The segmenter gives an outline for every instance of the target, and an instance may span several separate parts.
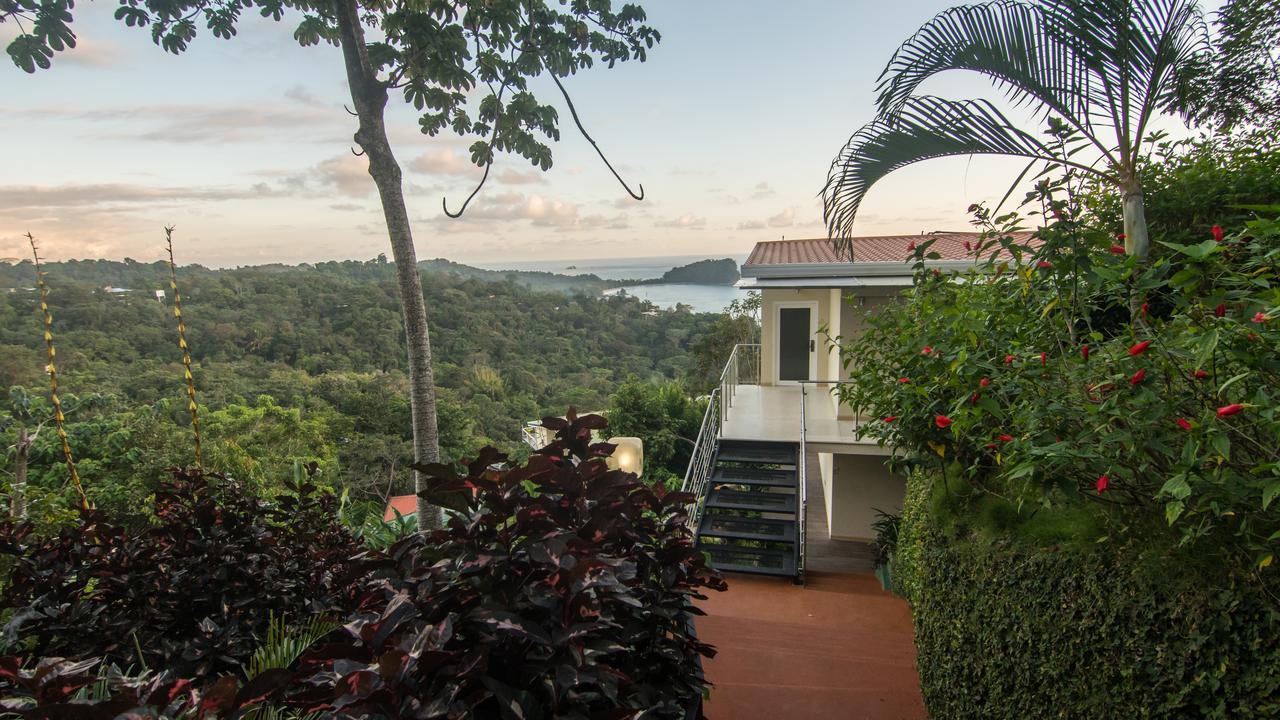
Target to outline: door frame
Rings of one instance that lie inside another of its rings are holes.
[[[816,337],[819,325],[818,319],[819,301],[810,301],[778,301],[773,303],[772,317],[773,323],[772,341],[773,347],[773,382],[778,385],[798,385],[801,381],[789,380],[782,380],[780,376],[781,332],[780,311],[784,309],[805,308],[810,309],[810,339],[814,344],[814,350],[809,353],[809,381],[817,380],[817,356]]]

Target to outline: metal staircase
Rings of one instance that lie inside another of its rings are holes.
[[[719,443],[697,532],[699,548],[707,552],[716,568],[725,571],[799,577],[800,557],[800,539],[799,446],[793,443],[723,440]]]
[[[731,408],[745,365],[758,383],[759,345],[737,345],[726,364],[719,386],[712,391],[684,481],[682,490],[693,497],[688,507],[688,526],[698,547],[709,555],[718,570],[792,577],[798,583],[804,583],[806,526],[806,431],[802,420],[798,443],[721,438],[724,414]],[[801,393],[801,414],[804,418],[805,398]]]

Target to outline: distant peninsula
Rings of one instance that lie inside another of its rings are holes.
[[[681,284],[716,285],[733,285],[741,278],[736,261],[728,258],[702,260],[689,264],[673,268],[665,273],[659,278],[631,281],[625,284],[634,285]]]

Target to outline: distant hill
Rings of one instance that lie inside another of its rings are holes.
[[[734,260],[726,258],[701,260],[690,264],[673,268],[659,278],[631,281],[624,284],[632,285],[675,284],[732,285],[740,279],[738,267]]]
[[[592,274],[567,275],[538,271],[496,271],[477,268],[440,258],[418,262],[420,270],[427,274],[445,274],[460,278],[481,280],[488,282],[513,282],[531,290],[594,295],[613,285]],[[142,263],[126,259],[122,261],[106,260],[76,260],[46,263],[46,269],[57,278],[106,286],[143,290],[167,288],[168,270],[163,262]],[[381,257],[367,261],[332,261],[298,265],[270,264],[251,266],[254,271],[265,274],[310,271],[322,274],[339,274],[346,277],[372,279],[390,276],[394,264]],[[29,260],[12,264],[0,264],[0,289],[34,286],[34,274]],[[219,271],[194,264],[179,266],[182,274],[188,277],[217,275]]]

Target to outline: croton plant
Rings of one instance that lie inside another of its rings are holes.
[[[347,718],[684,718],[708,689],[699,661],[715,652],[693,634],[691,620],[703,590],[726,587],[693,544],[684,524],[688,496],[644,483],[633,474],[607,467],[612,445],[591,442],[592,431],[605,427],[603,417],[569,415],[543,421],[557,432],[556,440],[519,467],[506,468],[502,454],[489,447],[465,467],[433,465],[420,467],[429,478],[426,499],[449,510],[445,529],[407,537],[384,551],[354,553],[332,573],[311,578],[360,578],[360,591],[342,625],[299,654],[294,662],[246,677],[245,670],[190,678],[176,671],[187,667],[169,659],[139,677],[105,669],[100,657],[118,658],[115,639],[94,650],[87,639],[68,659],[28,652],[0,659],[0,703],[26,717],[55,718],[169,717],[209,718],[271,714]],[[210,559],[201,576],[214,592],[221,576],[240,573]],[[27,632],[44,645],[26,644],[26,650],[41,650],[70,630],[64,618],[55,633]],[[23,565],[25,576],[39,573],[40,556]],[[81,614],[92,615],[98,608],[86,599]]]

